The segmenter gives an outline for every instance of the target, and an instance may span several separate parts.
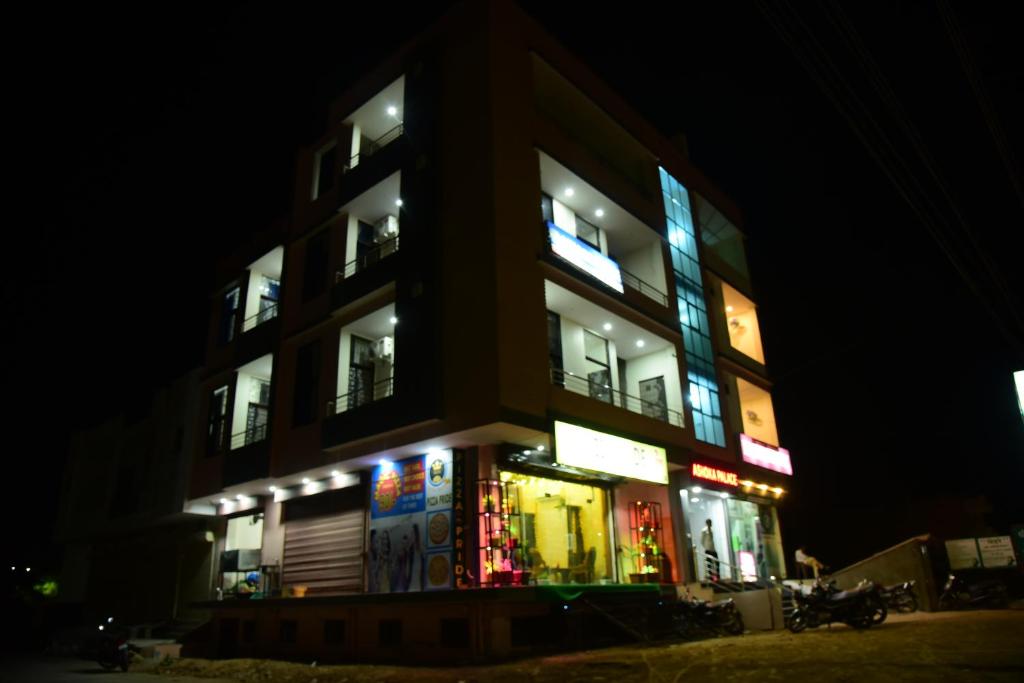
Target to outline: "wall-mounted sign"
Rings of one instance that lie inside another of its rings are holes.
[[[729,471],[713,466],[697,463],[691,463],[691,477],[711,482],[735,487],[739,487],[740,484],[737,473]]]
[[[1014,550],[1011,536],[999,536],[989,537],[949,540],[945,542],[949,563],[952,570],[976,568],[996,569],[1017,566],[1017,560]]]
[[[549,237],[553,252],[573,265],[596,278],[613,289],[621,293],[624,291],[619,266],[599,251],[558,227],[553,223],[548,221]]]
[[[767,469],[787,475],[793,475],[792,466],[789,451],[783,448],[772,446],[741,433],[740,438],[741,452],[743,461]]]
[[[567,423],[555,421],[555,455],[557,464],[662,484],[668,484],[667,457],[665,449]]]

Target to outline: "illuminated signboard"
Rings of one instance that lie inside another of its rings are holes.
[[[755,439],[745,434],[739,434],[743,461],[760,467],[787,475],[793,474],[790,456],[787,449],[775,447]]]
[[[613,289],[621,293],[624,291],[619,266],[599,251],[558,227],[553,223],[548,221],[549,235],[553,252],[573,265],[596,278]]]
[[[556,460],[558,464],[662,484],[668,483],[666,450],[662,448],[634,441],[567,423],[555,421]]]
[[[1021,413],[1022,419],[1024,419],[1024,370],[1014,372],[1014,378],[1020,411]]]
[[[696,463],[691,463],[691,477],[738,488],[740,484],[737,473],[724,470],[717,467]]]

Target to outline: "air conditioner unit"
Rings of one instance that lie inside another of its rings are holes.
[[[377,221],[374,226],[374,238],[377,243],[385,242],[392,239],[398,235],[399,229],[397,216],[387,215]]]
[[[373,349],[374,351],[374,357],[377,359],[386,359],[390,360],[393,356],[394,350],[394,341],[392,336],[385,336],[375,341]]]

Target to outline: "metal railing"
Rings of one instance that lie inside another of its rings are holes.
[[[620,267],[620,273],[624,285],[643,294],[649,298],[663,306],[668,306],[668,298],[667,294],[659,290],[654,286],[640,279],[639,277]]]
[[[710,556],[703,550],[695,547],[695,559],[706,572],[701,582],[718,586],[724,592],[740,592],[770,588],[783,588],[782,580],[773,576],[745,576],[741,569],[724,560]],[[708,575],[713,573],[717,576],[712,580]],[[712,566],[717,571],[711,572]]]
[[[682,412],[670,409],[663,404],[642,399],[615,389],[609,385],[593,382],[589,379],[561,369],[551,368],[551,383],[575,393],[585,395],[590,397],[642,415],[663,421],[678,427],[684,427]]]
[[[327,402],[326,411],[327,416],[336,415],[393,395],[393,377],[389,377],[373,384],[339,396]]]
[[[348,172],[356,167],[367,158],[378,152],[388,145],[402,136],[404,132],[404,124],[400,123],[379,137],[375,140],[361,144],[359,152],[351,157],[345,166],[343,171]]]
[[[275,303],[270,306],[247,318],[243,321],[242,330],[244,332],[248,331],[267,321],[277,317],[279,304]]]
[[[375,246],[355,259],[346,263],[342,270],[337,270],[335,277],[335,284],[367,268],[388,256],[398,251],[399,247],[399,236],[396,236]]]
[[[230,448],[233,450],[255,443],[265,440],[268,434],[268,424],[256,425],[241,432],[231,435],[231,443]]]

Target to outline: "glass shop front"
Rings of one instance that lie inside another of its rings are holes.
[[[754,582],[760,579],[781,579],[785,577],[785,564],[776,508],[776,502],[782,494],[782,489],[739,478],[735,473],[712,467],[720,475],[724,473],[732,476],[718,476],[715,482],[692,476],[679,492],[685,519],[684,523],[692,574],[698,581],[709,582],[721,580]]]

